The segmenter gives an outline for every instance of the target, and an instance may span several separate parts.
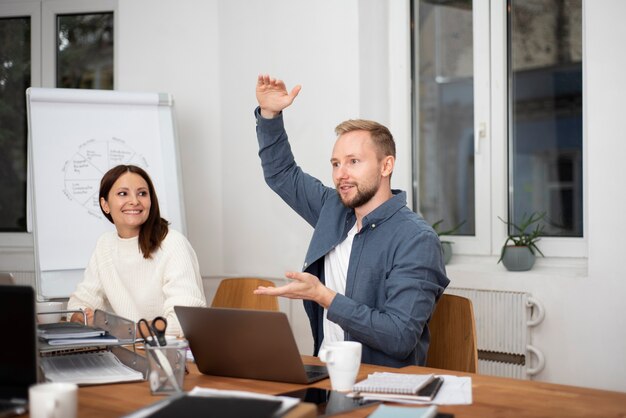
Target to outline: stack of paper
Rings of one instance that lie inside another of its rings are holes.
[[[45,357],[41,358],[41,366],[47,380],[54,382],[66,382],[80,384],[99,384],[134,381],[140,381],[144,379],[142,373],[132,369],[123,364],[112,352],[108,351],[106,352],[94,352]]]
[[[42,324],[38,326],[38,337],[52,346],[87,345],[107,345],[117,343],[118,339],[108,334],[103,330],[78,323],[69,322],[61,323]]]

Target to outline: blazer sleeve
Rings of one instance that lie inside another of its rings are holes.
[[[261,162],[265,180],[269,187],[283,199],[289,206],[312,226],[316,225],[318,219],[324,203],[330,193],[334,193],[334,189],[326,187],[317,179],[304,172],[296,163],[289,143],[287,134],[284,128],[282,113],[272,119],[266,119],[261,116],[259,108],[256,108],[255,113],[257,121],[256,133],[259,144],[259,155]]]

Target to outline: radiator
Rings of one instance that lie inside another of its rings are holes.
[[[462,296],[471,300],[473,305],[476,327],[478,355],[478,373],[488,375],[508,377],[523,379],[530,379],[545,367],[545,358],[542,352],[532,344],[532,328],[536,326],[543,321],[545,314],[542,304],[528,293],[522,292],[483,290],[459,288],[446,288],[446,293]]]

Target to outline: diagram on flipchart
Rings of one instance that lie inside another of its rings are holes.
[[[133,164],[148,170],[149,165],[144,156],[137,152],[122,139],[114,137],[108,139],[90,139],[81,144],[76,151],[65,163],[63,167],[64,177],[64,187],[63,192],[68,199],[83,207],[89,214],[101,219],[105,219],[99,207],[98,197],[100,182],[104,174],[111,168],[120,164]]]

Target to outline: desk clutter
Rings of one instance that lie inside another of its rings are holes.
[[[451,418],[450,410],[458,411],[458,416],[489,416],[537,418],[551,416],[564,416],[582,418],[593,417],[624,416],[626,401],[626,393],[531,381],[524,381],[477,374],[471,376],[435,375],[443,379],[443,384],[431,404],[402,405],[398,402],[365,406],[364,410],[347,413],[342,416],[365,417],[368,413],[373,418],[424,417],[433,410],[430,406],[435,405],[438,409],[435,418]],[[25,413],[28,406],[28,391],[38,383],[38,358],[53,355],[47,352],[40,353],[37,335],[34,292],[31,286],[0,285],[0,324],[11,336],[13,343],[0,345],[0,370],[9,372],[0,374],[0,416]],[[148,417],[179,397],[193,396],[196,389],[189,392],[158,398],[152,395],[145,377],[141,382],[101,385],[78,389],[78,416],[85,417],[119,418],[123,414],[130,418]],[[203,391],[224,389],[268,393],[285,393],[298,388],[305,389],[313,386],[206,375],[201,373],[194,363],[186,362],[189,373],[185,377],[186,387],[197,387]],[[133,369],[147,371],[146,358],[116,344],[100,347],[103,353],[110,352],[125,365],[144,359],[143,366],[135,362]],[[301,399],[295,399],[296,405],[283,414],[284,418],[316,417],[320,415],[313,404]],[[110,316],[112,327],[107,328],[112,335],[128,338],[128,328],[123,328],[124,323]],[[72,352],[75,356],[93,347],[47,347],[56,355],[62,352]],[[360,364],[360,374],[370,376],[388,369],[369,364]],[[415,365],[401,370],[407,374],[421,375],[425,370]],[[317,359],[302,356],[306,365],[318,363]],[[469,405],[459,408],[442,407],[439,412],[439,405]],[[331,387],[327,379],[314,386]],[[231,394],[222,390],[222,397],[231,398]],[[328,405],[332,402],[331,396],[325,393]]]
[[[410,404],[460,405],[468,405],[472,403],[472,389],[471,378],[448,375],[420,374],[414,374],[383,372],[376,372],[369,375],[366,379],[355,384],[349,396],[370,400]]]
[[[174,395],[149,405],[123,417],[128,418],[189,418],[202,416],[207,418],[231,416],[241,418],[265,418],[292,417],[327,417],[380,403],[376,401],[353,400],[345,393],[325,389],[309,387],[297,391],[282,393],[275,396],[243,391],[225,390],[195,387],[190,392]],[[380,404],[369,416],[379,418],[393,417],[398,418],[452,418],[452,414],[438,413],[437,405],[423,406],[397,406]],[[302,413],[294,411],[297,406],[309,406],[307,411]],[[316,410],[310,410],[312,405],[316,406]]]
[[[73,322],[44,323],[37,326],[38,347],[40,355],[40,367],[46,382],[73,383],[80,385],[90,385],[146,380],[148,361],[135,351],[136,336],[135,332],[136,326],[133,321],[97,309],[94,313],[94,326]]]
[[[69,322],[39,324],[37,334],[39,341],[40,365],[46,380],[50,382],[89,385],[147,381],[147,389],[151,395],[169,395],[126,416],[127,418],[210,417],[234,416],[255,418],[304,416],[299,411],[308,411],[306,416],[328,416],[374,405],[382,402],[408,404],[395,409],[382,405],[372,413],[373,417],[399,416],[428,418],[443,417],[437,411],[437,405],[468,404],[472,403],[471,378],[466,377],[378,372],[368,375],[366,379],[352,384],[346,392],[308,387],[303,391],[288,392],[277,395],[266,395],[250,392],[214,389],[197,386],[189,392],[184,392],[184,378],[187,368],[187,341],[172,341],[165,338],[167,323],[164,318],[158,317],[150,321],[142,320],[137,323],[97,309],[94,313],[94,326]],[[145,350],[138,354],[136,343],[142,343]],[[304,365],[298,355],[299,368]],[[264,380],[262,376],[248,378]]]

